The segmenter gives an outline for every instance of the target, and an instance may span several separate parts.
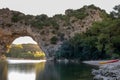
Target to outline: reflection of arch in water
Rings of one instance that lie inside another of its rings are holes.
[[[9,72],[13,70],[14,71],[27,73],[33,72],[34,70],[35,65],[33,64],[28,64],[22,63],[20,64],[9,64],[8,66],[8,70]]]
[[[7,80],[8,72],[8,66],[7,62],[0,62],[0,80]]]
[[[45,67],[45,62],[42,62],[35,65],[35,67],[36,77],[38,77],[40,72],[43,72]]]
[[[36,80],[60,80],[60,76],[59,75],[56,71],[54,65],[54,63],[52,62],[46,62],[45,65],[44,70],[38,71],[37,70]]]

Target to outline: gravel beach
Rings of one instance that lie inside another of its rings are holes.
[[[93,80],[120,80],[120,61],[112,63],[103,64],[99,64],[101,61],[83,61],[83,63],[91,65],[97,66],[100,68],[97,70],[93,69],[91,73],[93,74],[91,75],[95,75],[94,76]],[[102,61],[106,61],[107,60],[102,60]]]

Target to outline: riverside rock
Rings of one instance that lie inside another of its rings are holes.
[[[114,63],[107,64],[100,66],[98,70],[93,69],[92,72],[92,73],[94,76],[94,80],[120,80],[120,63],[118,62]]]

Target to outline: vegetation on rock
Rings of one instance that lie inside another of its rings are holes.
[[[35,16],[29,15],[25,15],[21,13],[16,11],[4,10],[0,14],[2,15],[3,13],[7,13],[9,14],[4,15],[0,18],[1,20],[0,26],[3,31],[1,31],[2,33],[1,40],[0,42],[2,43],[1,46],[3,46],[3,52],[5,52],[6,48],[6,44],[2,44],[4,43],[11,42],[8,40],[8,36],[5,35],[12,35],[10,36],[11,40],[14,36],[15,39],[17,36],[21,36],[30,35],[33,37],[40,37],[38,38],[34,38],[38,40],[36,41],[42,41],[37,43],[45,44],[41,46],[44,47],[47,51],[49,55],[54,54],[56,51],[56,58],[57,58],[78,59],[83,60],[111,58],[119,57],[119,32],[120,32],[119,29],[119,6],[116,6],[115,11],[111,12],[111,14],[108,14],[104,11],[106,10],[101,10],[101,9],[93,5],[89,5],[91,6],[84,6],[83,8],[75,10],[71,9],[66,10],[65,13],[66,14],[58,14],[52,17],[48,17],[47,15],[43,14]],[[32,51],[28,52],[25,53],[29,53],[30,57],[31,56],[31,52]],[[8,31],[8,34],[5,34],[4,31]],[[22,55],[26,56],[28,55],[24,54]],[[1,19],[5,18],[4,19],[4,20]],[[5,37],[5,38],[2,37],[6,36]],[[8,15],[7,17],[5,16]],[[9,26],[9,30],[8,28]],[[19,30],[20,28],[20,32]]]
[[[51,38],[51,44],[56,44],[58,39],[56,38],[58,37],[54,36]]]
[[[117,9],[117,13],[114,15],[110,17],[110,16],[105,17],[103,21],[99,22],[97,22],[93,23],[92,27],[88,29],[85,33],[80,34],[76,34],[75,36],[68,40],[64,42],[57,52],[56,53],[56,58],[61,58],[59,59],[63,58],[72,59],[87,60],[91,60],[102,59],[120,58],[120,48],[119,50],[120,46],[120,21],[119,17],[120,11],[120,6],[116,6],[115,9],[116,11]],[[114,16],[114,20],[113,18]]]
[[[12,44],[10,50],[6,55],[7,57],[18,58],[31,59],[45,59],[45,55],[43,51],[42,53],[42,51],[37,44],[22,44],[16,45],[18,44]]]

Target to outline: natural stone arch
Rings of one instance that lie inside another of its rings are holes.
[[[48,53],[46,49],[44,49],[44,45],[43,44],[45,43],[42,42],[40,34],[37,32],[36,33],[37,30],[32,28],[29,26],[27,26],[21,25],[21,28],[18,28],[12,27],[12,30],[11,28],[9,29],[10,28],[4,29],[2,29],[0,28],[2,36],[1,35],[0,42],[0,47],[1,45],[0,49],[0,53],[4,54],[4,52],[5,54],[7,50],[14,40],[19,37],[25,36],[29,36],[35,41],[36,41],[39,46],[45,53],[46,57],[48,57],[48,54],[46,53]]]
[[[3,54],[5,54],[9,46],[13,41],[14,40],[18,37],[23,36],[29,36],[33,38],[38,44],[45,53],[47,57],[54,58],[54,54],[59,48],[64,41],[64,40],[68,40],[70,38],[74,36],[74,34],[79,33],[85,32],[95,21],[102,21],[102,17],[100,16],[104,13],[105,15],[105,12],[96,7],[92,5],[90,6],[85,6],[81,9],[75,10],[66,10],[65,15],[58,15],[51,17],[47,17],[46,15],[34,16],[30,15],[26,15],[22,13],[16,11],[12,11],[8,9],[0,9],[0,56]],[[52,44],[51,42],[52,38],[55,39],[57,39],[57,41]],[[77,11],[77,15],[71,15],[71,12],[76,13]],[[77,16],[80,15],[82,14],[85,16]],[[78,14],[79,13],[81,14]]]

